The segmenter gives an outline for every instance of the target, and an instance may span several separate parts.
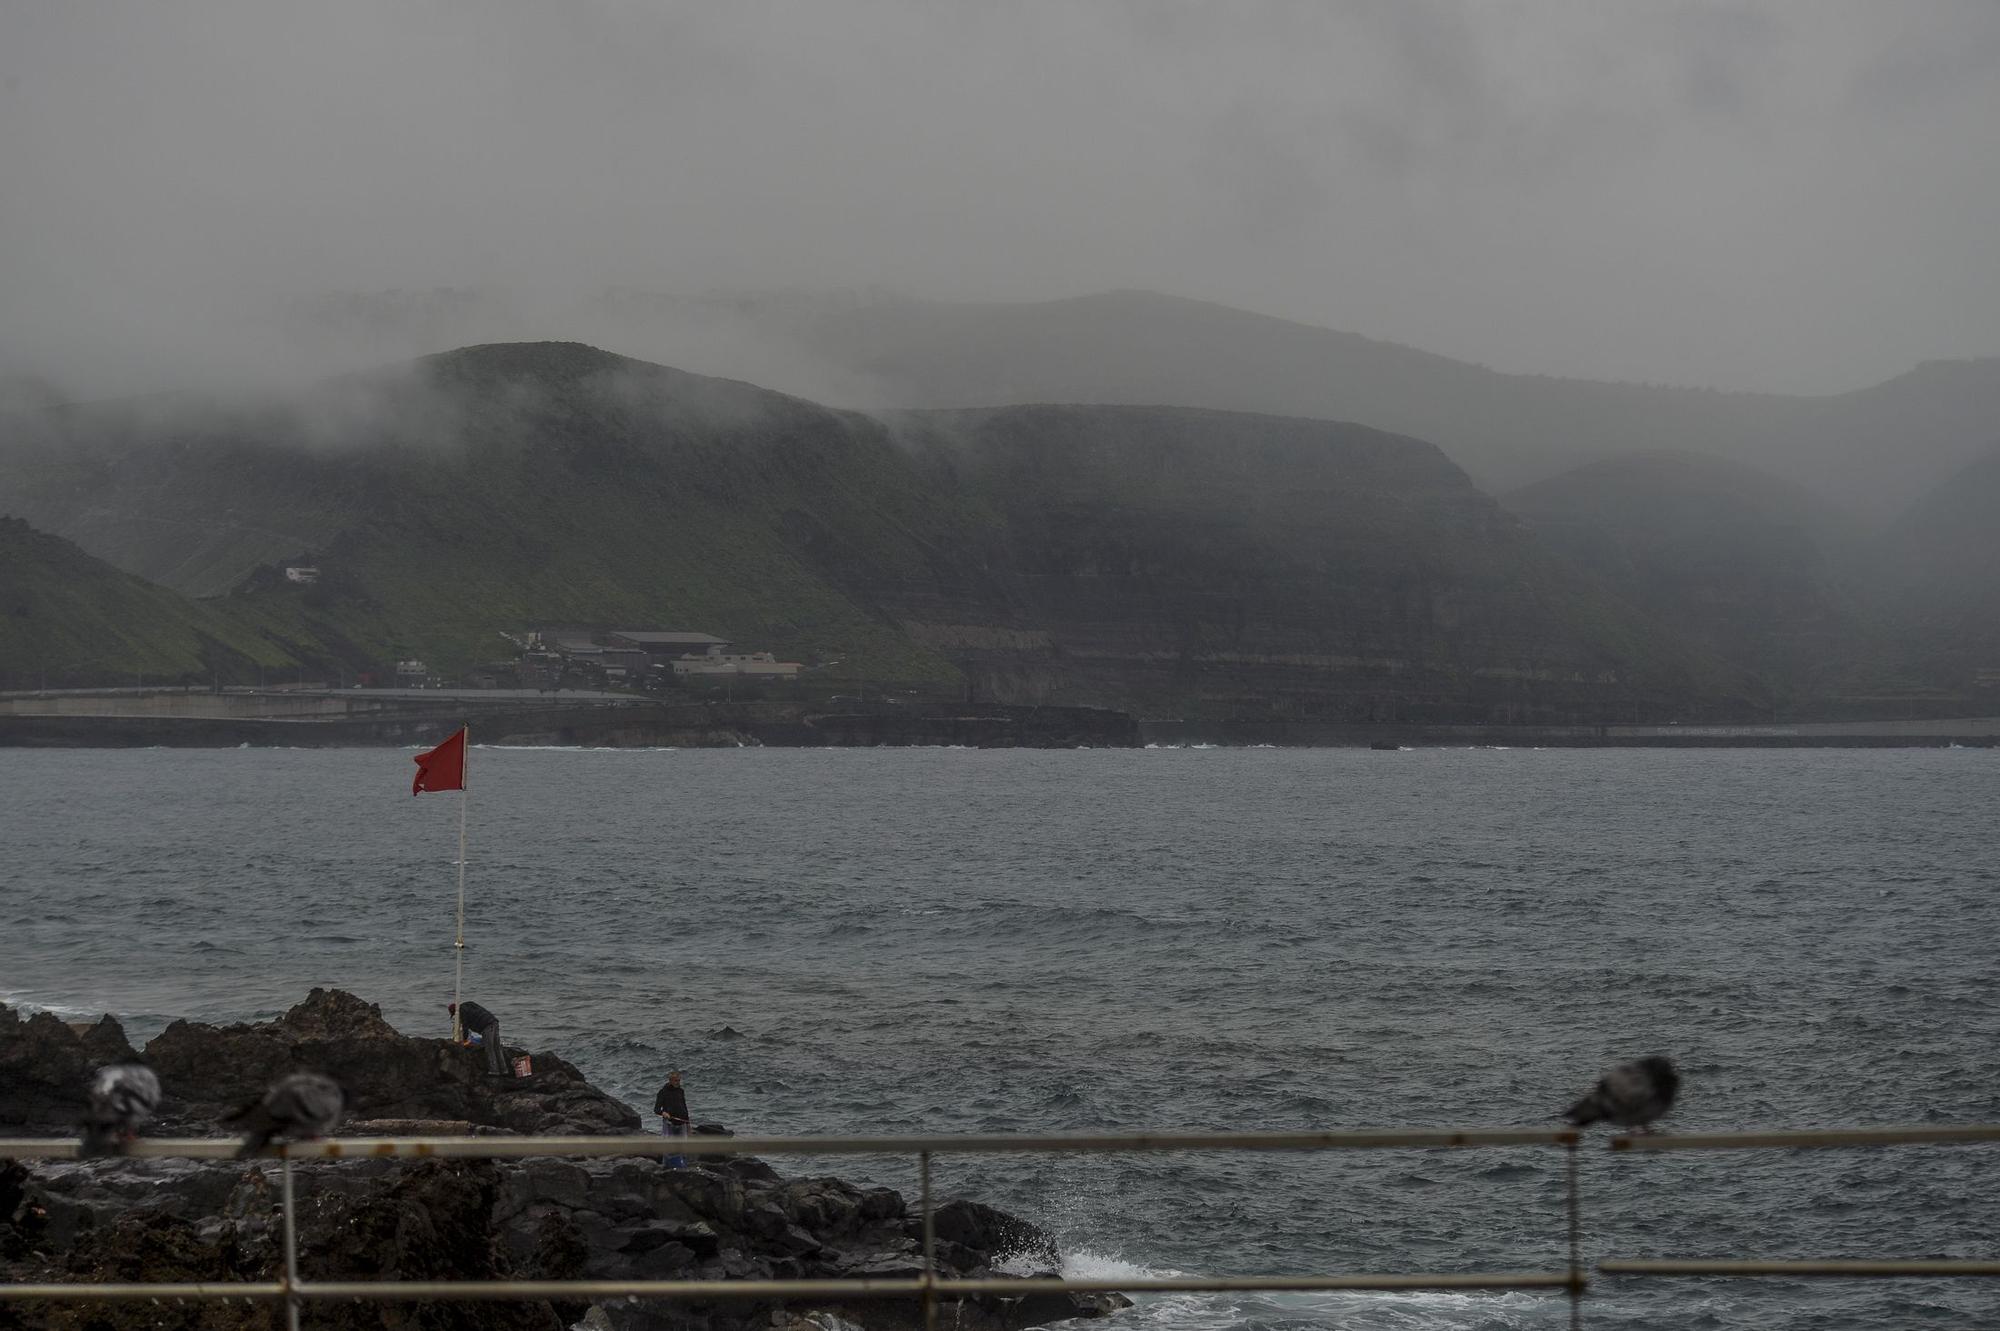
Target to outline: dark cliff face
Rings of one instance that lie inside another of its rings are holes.
[[[1747,695],[1772,701],[1834,691],[1871,651],[1871,634],[1856,590],[1862,539],[1858,527],[1798,488],[1753,468],[1698,454],[1653,453],[1594,463],[1506,496],[1506,505],[1527,520],[1542,544],[1600,581],[1615,595],[1672,634],[1714,657]]]
[[[1109,704],[1158,714],[1368,720],[1598,719],[1701,692],[1708,684],[1628,613],[1547,558],[1527,532],[1430,444],[1331,422],[1160,408],[1038,407],[871,418],[562,343],[471,348],[271,405],[126,409],[65,419],[63,445],[0,454],[0,476],[33,519],[135,572],[212,593],[237,624],[315,659],[360,667],[414,654],[454,672],[494,655],[500,631],[539,623],[650,623],[700,629],[807,663],[840,661],[843,673],[1005,702]],[[289,587],[273,566],[303,558],[321,568],[318,585]]]
[[[2000,702],[2000,443],[1919,501],[1880,541],[1868,590],[1878,614],[1895,629],[1897,651],[1915,668],[1927,670],[1949,687],[1970,688],[1983,703]]]
[[[912,413],[895,422],[921,463],[988,516],[978,541],[984,566],[998,569],[1012,604],[1002,619],[938,618],[932,606],[900,604],[911,630],[950,654],[987,689],[1018,699],[1044,689],[1111,705],[1212,715],[1309,717],[1342,721],[1501,719],[1588,713],[1661,687],[1675,669],[1632,620],[1548,559],[1516,519],[1474,488],[1457,467],[1426,443],[1345,424],[1165,408],[1029,407],[972,412]]]

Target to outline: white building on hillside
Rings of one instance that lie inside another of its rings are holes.
[[[731,675],[771,678],[794,678],[804,669],[801,663],[777,661],[770,652],[732,654],[719,652],[712,654],[683,657],[671,662],[675,676],[708,676]]]

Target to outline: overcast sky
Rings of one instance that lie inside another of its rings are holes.
[[[257,315],[293,292],[499,286],[555,301],[603,287],[888,287],[917,296],[1024,300],[1136,286],[1211,299],[1524,371],[1801,391],[1855,388],[1932,358],[2000,353],[2000,0],[1798,0],[1753,4],[1389,0],[1279,4],[812,0],[683,4],[575,1],[0,3],[0,359],[76,378],[85,366],[255,365],[266,352]]]

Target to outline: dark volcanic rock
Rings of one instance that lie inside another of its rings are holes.
[[[519,1275],[494,1240],[491,1217],[499,1180],[490,1164],[448,1165],[432,1160],[398,1172],[386,1185],[357,1198],[330,1197],[312,1208],[302,1236],[301,1273],[306,1279],[357,1280],[494,1280]],[[561,1331],[566,1324],[547,1302],[505,1303],[434,1302],[403,1305],[409,1324],[430,1331]],[[336,1305],[316,1310],[314,1325],[360,1330],[384,1326],[384,1305]]]
[[[395,1162],[368,1159],[296,1164],[301,1273],[308,1280],[913,1278],[923,1270],[919,1229],[900,1195],[888,1189],[863,1189],[836,1178],[788,1179],[728,1165],[667,1171],[650,1161]],[[33,1226],[0,1227],[0,1280],[268,1280],[282,1259],[277,1166],[109,1159],[0,1173],[0,1198]],[[759,1331],[824,1310],[875,1331],[916,1331],[923,1314],[912,1300],[784,1304],[768,1301],[611,1303],[592,1314],[609,1331]],[[346,1331],[389,1326],[441,1331],[560,1331],[585,1315],[587,1303],[400,1303],[404,1320],[390,1320],[379,1305],[315,1305],[311,1324]],[[962,1200],[940,1208],[939,1271],[945,1276],[986,1276],[1021,1261],[1053,1271],[1057,1252],[1048,1235],[1023,1220]],[[959,1331],[1004,1331],[1112,1311],[1126,1304],[1116,1296],[1033,1296],[945,1301],[942,1312]],[[263,1321],[63,1321],[59,1309],[34,1308],[28,1324],[70,1327],[262,1327]]]
[[[1039,1269],[1053,1271],[1059,1266],[1059,1256],[1053,1241],[1036,1227],[982,1203],[962,1199],[946,1203],[935,1211],[933,1224],[935,1235],[940,1241],[953,1243],[975,1252],[1000,1254],[1000,1260],[1016,1258],[1031,1262]]]
[[[34,1251],[43,1241],[47,1225],[46,1207],[29,1191],[30,1175],[26,1168],[15,1161],[0,1160],[0,1260],[19,1260]]]
[[[86,1090],[92,1071],[101,1064],[131,1057],[134,1052],[118,1023],[107,1015],[82,1035],[54,1015],[43,1011],[23,1019],[13,1008],[0,1003],[0,1127],[63,1132],[74,1131],[87,1104]]]
[[[296,1162],[301,1274],[308,1280],[535,1279],[697,1280],[914,1276],[922,1271],[921,1227],[900,1194],[831,1177],[788,1179],[757,1159],[733,1157],[672,1171],[653,1160],[424,1161],[413,1165],[375,1158]],[[632,1133],[640,1120],[552,1054],[536,1054],[533,1079],[488,1079],[475,1051],[396,1033],[373,1006],[340,991],[317,991],[277,1022],[221,1028],[178,1021],[146,1048],[169,1093],[165,1126],[206,1125],[286,1071],[310,1067],[341,1079],[354,1099],[353,1117],[551,1133]],[[282,1262],[277,1164],[113,1158],[24,1167],[0,1160],[0,1280],[228,1281],[269,1279]],[[341,1331],[562,1331],[582,1320],[602,1331],[811,1331],[806,1318],[827,1312],[875,1331],[916,1331],[922,1308],[912,1300],[786,1304],[734,1299],[716,1302],[312,1304],[309,1325]],[[72,1132],[78,1091],[94,1064],[130,1050],[109,1019],[82,1036],[54,1018],[21,1019],[0,1007],[0,1067],[7,1071],[0,1128]],[[977,1276],[1058,1266],[1054,1241],[1031,1224],[973,1201],[954,1201],[937,1212],[939,1274]],[[150,1327],[228,1331],[271,1326],[269,1307],[133,1304],[19,1307],[20,1325],[86,1331]],[[1116,1295],[947,1300],[942,1311],[957,1331],[1008,1331],[1125,1307]]]
[[[166,1094],[155,1131],[206,1130],[220,1118],[261,1095],[273,1080],[297,1069],[326,1072],[348,1090],[350,1120],[442,1120],[535,1134],[616,1134],[637,1131],[641,1121],[633,1110],[588,1084],[577,1069],[551,1052],[534,1054],[534,1077],[488,1078],[482,1053],[444,1040],[404,1036],[382,1019],[379,1008],[343,991],[317,989],[277,1021],[221,1027],[182,1020],[169,1025],[143,1052],[160,1076]],[[107,1017],[83,1036],[46,1013],[24,1020],[0,1004],[0,1129],[67,1132],[73,1128],[84,1104],[83,1091],[92,1067],[132,1052],[116,1023]]]
[[[384,1021],[377,1007],[342,991],[317,989],[277,1022],[221,1028],[182,1021],[170,1026],[146,1048],[169,1093],[168,1113],[185,1119],[210,1120],[257,1096],[278,1075],[301,1068],[327,1073],[347,1089],[351,1118],[454,1120],[536,1134],[613,1134],[637,1131],[641,1120],[630,1108],[590,1086],[574,1067],[550,1052],[534,1054],[535,1076],[521,1079],[488,1078],[483,1053],[442,1040],[403,1036]]]
[[[258,1245],[246,1250],[232,1233],[216,1238],[203,1237],[189,1221],[159,1211],[133,1211],[84,1234],[70,1251],[61,1278],[82,1282],[181,1282],[270,1279],[270,1268]],[[24,1325],[59,1331],[133,1331],[168,1328],[174,1331],[262,1331],[272,1323],[268,1305],[123,1302],[110,1304],[30,1304],[19,1307]]]

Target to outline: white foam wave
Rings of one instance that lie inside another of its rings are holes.
[[[0,1001],[24,1014],[47,1012],[63,1020],[83,1020],[94,1019],[104,1014],[107,1009],[100,1007],[81,1007],[45,1001],[31,994],[17,991],[0,991]]]
[[[608,754],[645,754],[678,752],[678,746],[596,746],[562,745],[496,744],[476,743],[471,746],[474,750],[489,750],[511,752]]]
[[[860,1325],[829,1310],[818,1310],[806,1315],[805,1320],[825,1331],[865,1331]]]
[[[1121,1323],[1140,1331],[1237,1331],[1281,1322],[1293,1326],[1320,1326],[1329,1331],[1449,1331],[1460,1328],[1503,1328],[1553,1325],[1551,1317],[1561,1317],[1560,1301],[1521,1292],[1387,1291],[1305,1291],[1261,1294],[1231,1293],[1135,1294],[1133,1308],[1120,1316]],[[1065,1252],[1060,1273],[1067,1279],[1109,1280],[1171,1278],[1195,1274],[1175,1268],[1149,1265],[1079,1246]]]
[[[1190,1273],[1169,1268],[1147,1266],[1085,1248],[1070,1250],[1063,1254],[1060,1271],[1064,1278],[1077,1280],[1148,1279],[1180,1277]]]

